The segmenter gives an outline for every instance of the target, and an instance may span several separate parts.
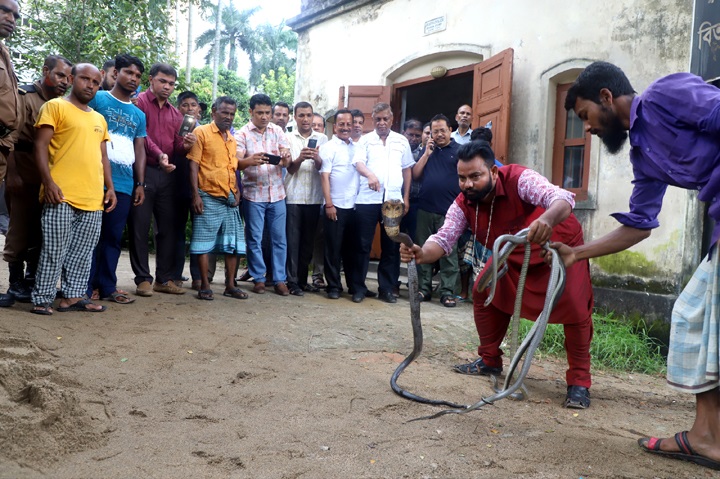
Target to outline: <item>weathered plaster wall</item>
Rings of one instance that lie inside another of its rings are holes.
[[[429,74],[429,65],[459,66],[472,63],[480,55],[487,58],[507,48],[514,48],[514,63],[510,160],[528,166],[550,176],[556,84],[572,80],[579,70],[594,60],[607,60],[622,67],[639,93],[661,75],[688,70],[692,5],[688,0],[607,0],[600,2],[585,0],[570,2],[555,0],[476,0],[472,2],[438,2],[434,0],[393,0],[369,3],[300,32],[296,100],[310,100],[320,112],[337,108],[339,86],[347,85],[386,85]],[[692,264],[697,262],[701,238],[697,207],[687,192],[671,188],[666,195],[659,229],[655,230],[650,238],[632,249],[633,254],[613,260],[596,262],[593,267],[595,276],[622,287],[629,274],[652,280],[648,285],[665,284],[669,294],[680,287]],[[585,227],[587,241],[613,230],[619,224],[608,214],[627,210],[632,174],[626,150],[613,156],[606,153],[597,138],[593,138],[589,200],[578,205],[577,213]],[[447,15],[447,30],[423,37],[423,22],[442,15]],[[642,280],[633,287],[644,288]],[[435,55],[429,60],[423,55]]]

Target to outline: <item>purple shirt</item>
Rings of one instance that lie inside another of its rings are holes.
[[[657,80],[642,93],[634,98],[631,106],[629,135],[631,147],[630,158],[633,168],[634,186],[630,201],[630,213],[613,213],[614,218],[624,225],[640,229],[651,229],[660,226],[657,217],[661,209],[663,198],[668,185],[700,191],[698,198],[702,201],[709,203],[709,215],[718,222],[713,232],[711,245],[715,244],[720,236],[720,175],[720,89],[705,83],[700,77],[687,73],[677,73]]]
[[[147,166],[158,166],[159,158],[163,153],[168,154],[169,160],[173,164],[174,154],[185,156],[186,151],[182,146],[182,138],[178,133],[184,116],[167,100],[161,109],[155,95],[149,89],[139,95],[137,105],[146,115],[147,131],[146,144]]]

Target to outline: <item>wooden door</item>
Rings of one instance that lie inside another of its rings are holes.
[[[377,103],[384,102],[390,104],[391,87],[381,86],[347,86],[347,99],[346,96],[346,87],[342,86],[339,91],[338,109],[344,108],[353,109],[357,109],[363,112],[365,118],[364,129],[364,134],[373,130],[372,113],[372,109]]]
[[[364,134],[373,130],[372,111],[373,107],[378,103],[383,102],[390,104],[390,100],[391,88],[383,86],[347,86],[347,96],[344,85],[339,91],[338,109],[344,108],[353,109],[357,109],[363,112],[365,118],[364,127]],[[381,255],[380,233],[378,224],[375,234],[370,254],[370,259],[379,259]]]
[[[506,49],[498,54],[476,65],[474,74],[473,91],[473,117],[472,128],[483,127],[491,120],[493,137],[492,146],[497,159],[506,165],[508,152],[510,127],[510,112],[511,100],[513,49]]]

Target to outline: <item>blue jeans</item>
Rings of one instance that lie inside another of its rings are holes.
[[[271,255],[273,279],[276,283],[287,281],[286,268],[287,251],[286,230],[286,205],[284,199],[273,203],[265,202],[254,202],[246,199],[241,202],[245,225],[245,233],[246,237],[248,269],[255,282],[265,282],[267,269],[262,252],[262,246],[263,230],[267,221],[272,248],[272,255]]]
[[[116,271],[121,251],[121,241],[123,230],[127,222],[132,204],[132,195],[116,192],[117,204],[114,210],[108,213],[104,212],[102,216],[102,224],[100,236],[92,258],[92,263],[87,292],[88,297],[92,296],[93,289],[99,289],[100,298],[107,297],[116,290],[117,277]]]

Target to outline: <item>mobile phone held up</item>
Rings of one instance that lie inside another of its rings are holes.
[[[267,158],[269,164],[275,165],[279,165],[281,158],[280,156],[266,153],[265,152],[264,157]]]
[[[186,114],[184,117],[180,127],[179,132],[178,131],[179,136],[183,137],[194,129],[196,123],[196,119],[194,116]]]
[[[312,149],[316,148],[317,144],[317,139],[313,138],[312,138],[308,140],[308,144],[307,147]]]

